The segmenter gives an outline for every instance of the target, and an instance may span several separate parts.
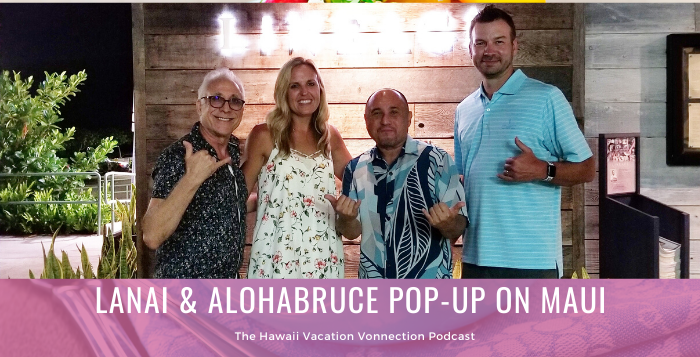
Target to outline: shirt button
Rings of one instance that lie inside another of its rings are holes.
[[[490,111],[490,108],[487,108],[486,110],[487,112]]]

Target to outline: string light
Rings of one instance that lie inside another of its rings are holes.
[[[394,13],[389,13],[383,20],[383,29],[380,36],[378,49],[378,53],[388,53],[405,54],[411,52],[411,47],[408,36],[401,28],[401,19]]]
[[[421,17],[421,27],[418,32],[418,40],[421,44],[428,52],[436,54],[442,54],[452,50],[456,35],[449,30],[451,15],[446,11],[433,11],[425,14]]]
[[[262,19],[262,32],[260,38],[260,51],[262,55],[270,55],[276,47],[276,39],[275,35],[273,31],[273,23],[271,15],[264,15]]]
[[[466,32],[465,41],[466,47],[469,47],[471,43],[471,33],[469,29],[471,22],[478,13],[479,11],[476,6],[471,6],[466,12],[464,16],[464,21],[466,25]]]
[[[236,18],[231,13],[225,12],[219,16],[218,20],[221,26],[220,47],[221,54],[228,57],[238,54],[242,54],[246,52],[247,48],[247,41],[244,37],[237,34],[236,27]]]
[[[387,53],[404,54],[411,53],[412,46],[409,35],[402,28],[403,21],[396,13],[390,13],[382,17],[382,31],[378,34],[376,43],[360,43],[359,36],[361,27],[358,18],[342,12],[332,22],[335,26],[335,36],[334,41],[338,54],[360,54],[368,48],[376,48],[378,54]],[[443,54],[452,50],[456,39],[456,34],[451,28],[455,23],[448,11],[431,11],[420,17],[416,40],[428,53]],[[290,55],[295,51],[308,51],[315,56],[324,45],[321,33],[323,29],[324,19],[316,12],[305,12],[303,18],[298,12],[289,12],[285,18],[288,28],[288,40],[287,47]],[[224,12],[218,18],[221,30],[220,37],[220,51],[223,56],[243,55],[248,50],[248,40],[236,32],[237,19],[230,12]],[[261,55],[271,55],[277,47],[277,36],[274,31],[272,15],[263,15],[261,23],[261,31],[259,47]],[[468,26],[478,11],[477,7],[471,5],[464,15],[464,21]],[[465,46],[469,46],[470,36],[467,30]]]

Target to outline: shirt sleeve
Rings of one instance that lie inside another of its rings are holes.
[[[593,156],[592,152],[583,134],[579,128],[570,105],[561,91],[555,87],[550,95],[550,99],[545,109],[545,118],[550,118],[548,127],[545,131],[546,135],[545,145],[549,151],[555,155],[556,157],[565,161],[579,163]]]
[[[184,175],[185,171],[184,154],[184,146],[175,144],[167,148],[161,154],[158,159],[152,173],[153,185],[152,197],[162,199],[167,198],[175,186]]]
[[[464,175],[463,161],[462,156],[461,149],[461,145],[458,126],[459,108],[455,111],[454,120],[454,137],[453,141],[454,143],[454,148],[455,162],[458,163],[457,168],[458,174]]]
[[[438,166],[435,170],[436,174],[436,182],[435,184],[436,192],[439,202],[443,202],[451,208],[460,201],[466,203],[464,188],[461,182],[457,166],[449,155],[444,150],[436,149],[442,156],[442,160],[436,162]],[[466,206],[460,209],[460,214],[467,218],[467,222],[469,222]]]
[[[354,165],[353,164],[355,160],[351,160],[346,166],[344,170],[342,184],[342,194],[354,200],[357,200],[357,191],[355,186],[353,182],[353,169]]]

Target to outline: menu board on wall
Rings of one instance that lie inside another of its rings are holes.
[[[637,143],[636,137],[619,137],[617,138],[610,138],[606,139],[607,183],[607,194],[636,193],[636,161]]]

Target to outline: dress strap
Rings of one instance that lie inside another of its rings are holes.
[[[318,156],[322,151],[320,150],[318,150],[312,154],[306,154],[297,150],[293,148],[290,148],[290,151],[296,154],[305,158],[314,158]]]

